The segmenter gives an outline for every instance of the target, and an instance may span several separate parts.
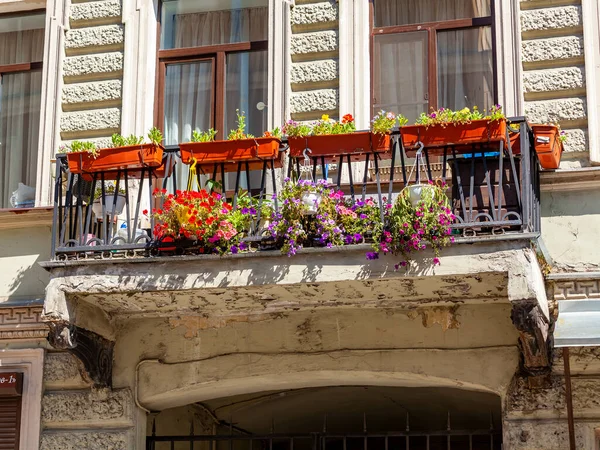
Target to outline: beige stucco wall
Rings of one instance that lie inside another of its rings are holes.
[[[552,260],[552,265],[559,271],[583,271],[598,270],[600,266],[600,253],[597,248],[600,241],[600,192],[597,188],[589,190],[564,192],[546,192],[542,194],[541,202],[542,210],[542,236],[544,244]]]
[[[39,227],[35,227],[0,229],[0,302],[40,299],[44,298],[44,291],[49,279],[49,274],[37,263],[49,260],[50,252],[51,226],[46,225]]]

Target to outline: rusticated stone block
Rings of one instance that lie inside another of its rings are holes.
[[[525,71],[523,78],[525,93],[551,92],[556,91],[577,89],[585,87],[585,67],[565,67],[553,69]]]
[[[526,116],[533,122],[538,123],[555,123],[583,119],[587,117],[586,98],[567,98],[562,99],[526,102],[525,107]]]
[[[67,30],[65,37],[65,47],[67,51],[74,51],[88,48],[108,46],[122,46],[124,39],[124,25],[109,25],[107,26],[101,26],[86,28]]]
[[[99,424],[107,428],[117,428],[131,426],[133,419],[133,399],[129,389],[115,390],[104,389],[100,390],[66,391],[62,392],[47,392],[42,399],[42,422],[46,428],[61,428],[66,427],[77,428],[92,427]]]
[[[68,389],[89,387],[90,383],[86,380],[82,374],[84,370],[83,365],[76,357],[66,352],[50,352],[46,354],[44,362],[44,384],[47,389],[56,389],[63,388]]]
[[[41,437],[40,450],[129,450],[133,448],[133,438],[131,432],[70,432],[44,432]]]
[[[533,421],[505,421],[503,426],[504,430],[504,446],[512,450],[564,450],[569,448],[569,444],[568,429],[566,419],[558,421],[545,422]],[[575,429],[576,445],[576,449],[586,449],[590,448],[585,444],[588,440],[589,433],[594,431],[585,425],[576,423]]]
[[[589,147],[588,136],[587,130],[581,129],[571,129],[569,130],[564,130],[566,137],[566,141],[564,144],[564,148],[565,152],[584,152],[589,151]]]
[[[556,29],[577,27],[582,25],[582,13],[581,6],[560,6],[562,7],[535,9],[521,12],[521,32],[556,30]]]
[[[121,16],[121,0],[106,0],[104,1],[92,1],[84,3],[76,3],[71,5],[70,14],[70,21],[72,25],[76,25],[79,22],[89,23],[90,22],[100,22],[105,23],[118,22]]]
[[[338,64],[336,60],[320,60],[320,61],[297,63],[292,64],[291,77],[291,82],[294,84],[319,83],[335,81],[338,77]]]
[[[335,22],[338,20],[338,10],[337,3],[331,0],[323,2],[296,6],[291,10],[291,26],[308,26],[318,24],[325,24]]]
[[[66,57],[63,64],[63,73],[64,77],[75,77],[90,76],[97,74],[117,73],[123,70],[123,52],[110,52],[97,54]]]
[[[104,109],[76,112],[67,112],[62,114],[61,121],[61,132],[74,132],[94,130],[119,129],[120,125],[120,110],[117,108]]]
[[[320,32],[304,33],[294,34],[291,38],[291,56],[326,52],[334,52],[338,50],[338,33],[335,31],[322,31]]]
[[[338,109],[338,91],[335,89],[322,89],[312,91],[293,93],[290,101],[292,114],[297,113],[303,113],[315,111],[328,111]]]
[[[71,104],[93,102],[98,102],[114,100],[120,100],[122,93],[122,84],[121,80],[106,80],[108,81],[82,83],[67,85],[63,86],[62,100],[64,104]]]
[[[530,40],[522,42],[522,60],[526,63],[530,63],[579,58],[584,56],[584,51],[583,38],[579,36],[568,36],[562,37],[543,39]]]

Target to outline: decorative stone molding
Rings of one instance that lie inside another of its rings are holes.
[[[68,432],[45,432],[42,436],[40,446],[40,450],[54,450],[75,449],[98,450],[127,450],[134,448],[130,432],[80,432],[74,433],[70,431]]]
[[[532,302],[518,302],[513,304],[513,308],[511,314],[511,318],[513,323],[519,332],[519,345],[522,357],[522,369],[527,375],[534,376],[539,376],[548,374],[550,370],[552,360],[551,356],[550,333],[550,325],[549,321],[537,304]]]
[[[16,307],[0,308],[0,339],[9,339],[13,340],[20,339],[45,339],[48,334],[47,325],[41,321],[40,316],[42,310],[42,306],[22,306]]]
[[[575,300],[600,299],[600,279],[594,280],[585,280],[559,281],[553,282],[553,289],[552,296],[555,301],[567,300]]]
[[[103,389],[93,390],[63,391],[46,393],[42,399],[42,421],[45,428],[62,428],[81,429],[98,427],[107,428],[121,428],[133,426],[133,397],[128,389],[115,390]]]
[[[80,359],[96,386],[102,387],[111,386],[112,382],[112,366],[114,343],[92,332],[73,325],[68,325],[61,323],[48,323],[51,330],[49,337],[49,341],[52,346],[58,349],[68,351]]]

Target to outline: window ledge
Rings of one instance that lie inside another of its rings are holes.
[[[53,207],[37,207],[33,208],[0,209],[0,230],[46,226],[52,226],[53,211]]]
[[[542,192],[575,191],[600,188],[600,167],[589,168],[570,170],[559,170],[552,172],[541,172],[540,177],[541,188]]]

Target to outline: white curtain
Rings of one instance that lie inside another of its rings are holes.
[[[36,181],[42,72],[37,70],[28,72],[20,72],[0,74],[0,208],[10,207],[9,199],[13,191],[17,189],[19,181],[34,188]],[[43,50],[44,30],[28,30],[19,32],[0,33],[0,65],[42,61]]]
[[[380,27],[411,24],[489,16],[491,14],[490,5],[490,0],[374,0],[375,12],[374,22],[376,27]]]

